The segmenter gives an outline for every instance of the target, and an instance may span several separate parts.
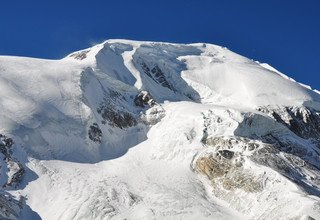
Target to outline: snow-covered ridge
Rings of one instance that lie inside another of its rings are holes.
[[[0,193],[0,216],[11,219],[19,218],[68,219],[210,219],[248,219],[319,218],[320,202],[320,158],[320,95],[265,64],[260,64],[219,46],[204,43],[190,44],[174,44],[162,42],[144,42],[125,40],[109,40],[90,48],[75,52],[60,60],[49,60],[15,57],[0,57],[0,137],[11,142],[1,144],[1,181],[5,185]],[[14,197],[4,196],[9,191]],[[8,206],[1,205],[4,201],[8,201]],[[5,184],[9,180],[12,184]]]
[[[141,62],[147,55],[150,65],[157,66],[166,71],[167,77],[171,77],[174,83],[181,83],[177,76],[179,76],[196,90],[200,99],[204,102],[219,102],[223,105],[237,102],[237,104],[247,106],[274,105],[290,105],[301,104],[306,101],[311,100],[319,101],[318,97],[310,87],[297,83],[292,78],[288,77],[266,64],[260,64],[232,52],[225,48],[210,44],[192,44],[188,45],[148,42],[141,42],[122,40],[110,40],[92,48],[74,53],[68,56],[85,61],[88,60],[94,60],[98,66],[106,66],[106,60],[111,58],[115,60],[114,54],[122,53],[126,60],[132,61],[124,61],[129,67],[130,74],[125,74],[135,78],[137,88],[142,87],[142,81],[144,76],[137,74],[136,68],[141,68],[137,63]],[[114,69],[108,69],[108,72],[118,71]],[[164,66],[172,63],[172,66]],[[107,53],[109,57],[104,57]],[[113,73],[112,77],[117,77]]]

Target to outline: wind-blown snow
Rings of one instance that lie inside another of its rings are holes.
[[[309,193],[274,167],[260,164],[250,157],[254,154],[242,149],[241,143],[232,150],[245,158],[240,171],[248,171],[261,182],[261,188],[249,192],[239,188],[227,193],[216,194],[217,190],[196,165],[198,160],[217,153],[203,138],[251,138],[255,144],[264,146],[261,140],[252,137],[263,137],[275,131],[304,146],[310,151],[319,152],[312,143],[299,137],[283,125],[274,121],[268,115],[257,110],[261,107],[279,107],[298,106],[311,108],[320,112],[320,97],[318,93],[298,83],[266,64],[261,64],[234,53],[225,48],[209,44],[177,44],[120,40],[109,40],[94,47],[73,53],[61,60],[47,60],[19,57],[0,57],[0,132],[14,139],[13,156],[23,163],[27,170],[24,178],[17,188],[8,189],[12,195],[26,197],[26,205],[32,209],[20,213],[20,218],[27,219],[32,210],[44,219],[283,219],[312,217],[320,220],[319,171],[306,168],[301,172],[306,178],[306,184],[312,185],[316,193]],[[151,96],[155,103],[142,100],[144,106],[136,105],[136,97],[142,91]],[[249,113],[255,122],[248,127],[245,123]],[[319,157],[310,153],[310,159],[320,162]]]

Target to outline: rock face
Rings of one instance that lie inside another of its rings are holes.
[[[284,125],[297,135],[302,138],[307,139],[312,139],[320,143],[320,112],[314,110],[307,107],[301,106],[303,107],[296,107],[270,108],[272,109],[266,107],[257,109],[260,111],[266,113],[273,118],[278,122]]]
[[[247,113],[239,115],[241,122],[234,121],[219,115],[212,111],[203,114],[204,122],[204,126],[203,135],[201,141],[208,149],[196,158],[194,164],[194,170],[205,176],[209,179],[212,186],[214,195],[233,204],[235,209],[242,210],[246,209],[246,205],[240,203],[236,204],[232,202],[236,199],[236,191],[248,194],[241,197],[250,203],[255,201],[256,197],[251,198],[250,194],[254,194],[262,200],[264,200],[263,195],[271,193],[268,182],[277,183],[285,180],[275,176],[268,170],[258,171],[260,166],[271,168],[299,186],[302,189],[309,194],[320,196],[320,172],[319,167],[320,156],[318,146],[317,138],[318,127],[315,126],[317,122],[317,113],[308,110],[304,107],[298,108],[286,108],[274,110],[273,108],[266,107],[261,111],[267,115],[261,115],[254,113]],[[228,137],[215,135],[222,129],[229,128],[235,127],[233,135]],[[234,119],[238,118],[232,113],[228,112]],[[310,139],[312,144],[305,145]],[[320,208],[318,203],[316,210]]]
[[[1,176],[7,175],[7,180],[5,184],[3,186],[4,188],[9,187],[15,187],[19,184],[22,179],[25,172],[25,171],[21,163],[14,158],[13,158],[12,154],[13,140],[2,134],[0,134],[0,150],[1,152],[6,165],[7,165],[7,172],[6,174],[2,173]]]
[[[19,201],[15,199],[9,194],[5,193],[2,191],[0,191],[0,218],[5,220],[9,219],[13,219],[16,220],[20,218],[20,212],[23,207],[24,203],[22,196]]]
[[[219,155],[211,155],[207,157],[203,157],[199,158],[196,162],[196,170],[201,173],[207,176],[211,181],[212,186],[215,188],[214,192],[216,196],[221,197],[223,193],[218,188],[222,186],[223,189],[227,191],[233,191],[237,189],[240,189],[248,193],[258,192],[263,190],[263,182],[252,174],[250,174],[250,171],[242,168],[242,164],[238,162],[233,163],[230,159],[222,157],[218,154]],[[234,153],[229,152],[229,155]]]
[[[257,175],[257,176],[249,169],[243,165],[250,159],[250,155],[260,146],[253,140],[237,137],[231,137],[227,138],[221,137],[215,137],[206,139],[206,145],[213,149],[213,153],[208,153],[198,158],[195,163],[195,170],[200,173],[205,174],[210,180],[214,189],[215,195],[222,198],[226,197],[228,191],[233,191],[237,189],[242,190],[247,193],[259,192],[263,190],[263,176]]]
[[[102,132],[97,123],[93,123],[93,125],[91,125],[89,130],[88,133],[90,139],[95,142],[100,144],[102,139]]]
[[[115,91],[110,90],[109,92],[109,96],[106,97],[100,105],[97,111],[101,116],[103,120],[102,119],[102,124],[104,124],[108,123],[110,126],[115,127],[122,129],[130,127],[137,125],[137,121],[133,113],[129,112],[121,103],[125,101],[126,103],[126,98],[119,93]]]
[[[165,75],[161,69],[156,65],[150,69],[146,63],[142,61],[141,62],[140,64],[145,74],[149,76],[151,79],[158,83],[162,86],[167,88],[173,91],[175,91],[174,87],[168,82]]]
[[[19,219],[21,210],[24,206],[23,197],[20,197],[20,201],[4,191],[6,189],[13,189],[19,186],[25,173],[25,170],[21,163],[13,157],[13,151],[14,143],[12,139],[0,133],[0,149],[2,162],[1,160],[0,165],[1,170],[0,177],[1,182],[5,182],[0,190],[0,219]]]
[[[70,57],[72,57],[78,60],[82,60],[86,58],[87,58],[87,53],[90,51],[86,50],[84,51],[78,52],[70,55]]]
[[[108,107],[107,107],[103,109],[102,114],[103,119],[105,119],[111,126],[121,128],[121,129],[124,128],[135,126],[137,123],[136,119],[129,113],[124,111],[116,111],[112,109],[114,108]]]
[[[146,91],[142,91],[135,97],[134,101],[135,105],[143,108],[146,106],[150,106],[152,107],[155,103],[155,102],[151,95]]]

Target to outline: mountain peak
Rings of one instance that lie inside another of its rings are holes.
[[[225,48],[210,44],[203,43],[191,44],[175,44],[160,42],[155,42],[120,40],[108,40],[91,48],[73,53],[68,56],[78,60],[91,61],[93,67],[116,79],[119,72],[126,74],[125,78],[129,78],[136,82],[136,87],[139,89],[146,86],[149,91],[149,82],[141,82],[144,78],[156,80],[148,73],[147,69],[154,68],[163,72],[165,78],[169,78],[174,82],[166,82],[164,87],[173,90],[173,85],[168,86],[170,83],[178,85],[174,92],[185,95],[186,91],[179,91],[191,87],[197,95],[200,102],[209,102],[224,105],[235,103],[246,107],[266,105],[293,105],[307,103],[311,101],[319,102],[319,97],[309,88],[301,84],[296,83],[295,81],[268,65],[253,61],[232,52]],[[169,94],[164,97],[157,97],[160,99],[171,99]],[[183,89],[179,87],[179,84],[185,84],[186,81],[189,86],[181,85]],[[124,80],[119,80],[125,83],[129,83]],[[157,84],[150,87],[157,87]],[[115,66],[115,62],[119,64]]]
[[[11,219],[132,219],[196,219],[300,219],[307,218],[320,219],[320,180],[320,95],[307,86],[300,84],[268,65],[253,61],[222,47],[206,43],[186,44],[122,40],[115,39],[106,41],[90,48],[75,52],[60,60],[51,60],[11,57],[0,57],[0,133],[1,181],[3,188],[0,192],[0,218]]]

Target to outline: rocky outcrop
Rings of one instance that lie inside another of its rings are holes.
[[[134,103],[136,106],[144,108],[144,107],[148,106],[152,107],[156,103],[155,101],[150,94],[146,91],[142,91],[135,97],[134,102]]]
[[[141,91],[135,98],[134,102],[136,106],[142,107],[143,108],[148,107],[148,109],[140,112],[140,118],[144,124],[149,125],[154,125],[160,121],[165,115],[165,111],[160,104],[157,103],[147,91]]]
[[[100,144],[102,139],[102,132],[97,123],[93,123],[90,127],[89,131],[88,132],[89,137],[93,142],[98,143]]]
[[[13,140],[5,135],[0,134],[0,154],[2,161],[0,162],[1,170],[0,177],[3,184],[2,189],[0,189],[0,219],[19,219],[20,215],[20,212],[24,205],[24,198],[22,197],[18,200],[3,190],[8,189],[16,188],[20,183],[25,173],[25,170],[21,163],[13,157],[13,150],[14,144]]]
[[[319,142],[319,148],[320,146],[320,112],[314,110],[303,106],[299,107],[280,107],[276,108],[270,107],[261,107],[257,109],[262,112],[267,114],[275,120],[288,128],[297,135],[302,138],[307,139],[313,139]]]
[[[87,58],[87,54],[89,53],[89,50],[85,50],[83,51],[77,52],[70,55],[70,57],[72,57],[78,60],[82,60],[86,58]]]
[[[257,198],[260,204],[269,202],[271,198],[284,206],[287,199],[278,196],[277,187],[283,187],[283,185],[292,185],[297,186],[308,195],[320,196],[320,155],[317,147],[317,124],[316,113],[309,110],[304,111],[293,108],[286,108],[282,113],[278,110],[276,114],[271,109],[265,108],[263,114],[253,113],[245,113],[237,114],[232,111],[210,111],[203,113],[204,127],[201,141],[205,148],[194,160],[192,164],[195,171],[205,177],[211,186],[213,195],[229,203],[236,209],[244,213],[248,212],[248,206],[257,207],[261,210],[266,209],[261,205],[254,206]],[[233,134],[227,135],[220,135],[220,130],[229,130],[233,129]],[[274,206],[274,210],[282,212],[283,208]],[[261,219],[268,219],[267,215],[263,214]],[[240,195],[242,201],[237,201]],[[315,202],[314,206],[319,207]],[[282,192],[287,190],[282,188]]]
[[[7,172],[6,177],[7,175],[7,180],[5,184],[3,186],[4,188],[9,187],[16,187],[21,181],[24,175],[25,171],[25,170],[21,163],[14,158],[12,154],[13,140],[2,134],[0,134],[0,152],[1,152],[3,156],[3,160],[5,161],[5,165],[7,166]],[[1,174],[2,177],[5,174]]]
[[[236,160],[229,159],[224,157],[219,153],[213,154],[204,157],[200,157],[196,162],[196,171],[205,175],[210,180],[214,190],[213,190],[216,196],[223,197],[229,192],[227,191],[233,191],[237,189],[241,189],[245,192],[249,193],[261,191],[263,190],[263,183],[261,179],[257,177],[251,172],[243,168],[241,163],[237,163]]]
[[[102,119],[102,124],[106,124],[107,122],[110,126],[114,127],[117,127],[121,129],[123,129],[137,125],[137,121],[133,113],[129,112],[122,104],[122,102],[127,102],[125,97],[118,93],[118,92],[110,90],[108,95],[100,105],[100,106],[97,110],[97,111],[101,116],[103,120]]]
[[[109,107],[107,107],[101,111],[101,115],[104,120],[103,123],[107,123],[106,122],[113,127],[117,127],[121,129],[134,126],[137,125],[137,122],[135,118],[129,113],[128,112],[119,110],[120,111],[115,111],[113,108],[108,106]]]
[[[162,107],[161,105],[155,105],[151,108],[140,114],[142,115],[140,116],[143,123],[145,123],[147,125],[154,125],[158,123],[164,116],[165,118],[165,111]]]
[[[273,109],[266,107],[264,111],[273,113],[266,115],[248,114],[244,115],[244,119],[239,125],[236,133],[259,143],[259,146],[250,157],[250,160],[258,164],[271,168],[287,178],[294,182],[307,192],[315,195],[320,196],[320,152],[317,146],[319,146],[317,137],[313,134],[318,132],[314,125],[315,122],[308,122],[310,117],[311,111],[302,111],[297,109],[293,111],[300,116],[294,117],[292,112],[289,114],[287,109],[296,109],[294,108],[282,108],[283,112],[278,109],[276,114],[274,114]],[[292,124],[299,124],[298,129],[293,129]],[[264,132],[257,131],[258,129],[265,128]],[[271,115],[277,115],[276,119]],[[240,131],[245,129],[245,132]],[[292,135],[294,133],[298,136]],[[302,138],[307,140],[300,139]]]
[[[0,219],[4,219],[4,220],[8,219],[17,220],[15,219],[20,219],[20,212],[24,205],[24,197],[20,197],[20,198],[21,199],[17,200],[12,196],[9,194],[2,191],[0,191]]]
[[[3,154],[5,158],[7,158],[11,157],[12,151],[13,141],[12,139],[7,137],[7,136],[0,134],[0,150],[2,154]]]
[[[160,68],[158,65],[154,65],[153,67],[149,67],[144,61],[140,60],[140,65],[144,73],[147,75],[156,82],[162,86],[167,88],[173,91],[177,91],[176,90],[166,78],[166,77],[164,73]]]
[[[258,144],[251,140],[243,138],[231,137],[227,138],[221,137],[211,137],[213,138],[203,139],[207,146],[209,146],[213,148],[211,152],[199,157],[195,163],[195,170],[204,175],[211,181],[212,185],[215,189],[215,193],[220,196],[225,193],[224,190],[231,190],[240,189],[248,193],[262,191],[263,189],[263,185],[260,177],[254,175],[254,173],[243,166],[243,163],[248,159],[248,155],[252,154],[252,152],[258,148]]]

